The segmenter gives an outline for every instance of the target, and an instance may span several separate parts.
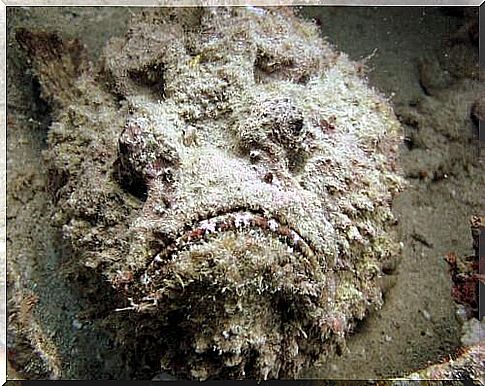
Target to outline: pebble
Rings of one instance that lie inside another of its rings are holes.
[[[430,321],[431,320],[431,316],[429,312],[427,310],[423,309],[422,308],[421,312],[426,320]]]
[[[83,323],[76,319],[75,318],[72,322],[72,327],[73,325],[74,329],[78,330],[82,329],[83,325]]]

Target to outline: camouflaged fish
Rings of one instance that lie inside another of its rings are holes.
[[[64,40],[52,33],[20,30],[16,37],[30,56],[45,99],[51,103],[53,116],[45,155],[50,175],[50,186],[57,209],[54,218],[73,250],[72,262],[89,268],[93,283],[109,283],[117,295],[107,303],[119,324],[116,328],[119,340],[142,348],[161,369],[182,378],[289,378],[339,346],[356,322],[383,303],[379,285],[383,264],[399,254],[399,245],[394,235],[391,202],[403,183],[396,168],[397,147],[400,140],[400,126],[387,99],[368,85],[359,65],[336,51],[320,35],[317,27],[296,17],[288,10],[244,7],[153,9],[135,16],[125,37],[109,40],[96,66],[89,62],[82,46],[77,40]],[[108,301],[100,295],[96,302]]]

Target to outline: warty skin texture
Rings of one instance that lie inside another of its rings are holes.
[[[55,107],[46,159],[52,177],[51,189],[58,209],[54,219],[73,248],[73,264],[89,268],[99,282],[108,280],[120,300],[112,308],[112,318],[117,324],[118,339],[128,348],[139,345],[166,371],[187,378],[290,378],[338,345],[343,345],[345,334],[372,308],[378,308],[383,301],[378,283],[382,264],[400,253],[393,231],[392,198],[402,187],[394,162],[401,129],[386,99],[368,86],[357,65],[322,41],[315,26],[300,20],[284,9],[222,8],[151,10],[135,17],[125,37],[109,41],[97,68],[81,58],[75,42],[59,42],[53,35],[19,32],[18,39],[30,55],[45,97]]]

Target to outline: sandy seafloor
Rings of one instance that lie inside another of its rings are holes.
[[[410,186],[394,201],[394,210],[399,221],[399,234],[404,246],[401,262],[388,282],[384,306],[361,323],[348,340],[347,350],[337,353],[301,374],[305,377],[361,379],[398,377],[453,355],[460,345],[461,322],[450,294],[451,285],[444,256],[451,252],[464,256],[472,254],[472,242],[469,226],[470,215],[485,213],[485,165],[477,156],[477,147],[472,138],[473,127],[469,115],[471,104],[483,90],[477,79],[478,48],[471,44],[463,28],[467,20],[462,9],[371,7],[307,7],[300,11],[305,17],[318,18],[323,36],[356,61],[375,53],[367,62],[370,84],[392,98],[396,113],[403,123],[403,132],[407,139],[401,148],[400,164]],[[65,282],[57,273],[65,256],[59,249],[59,237],[50,225],[51,200],[44,191],[46,174],[41,161],[49,122],[48,109],[39,98],[38,86],[33,80],[24,56],[19,50],[12,33],[20,26],[56,30],[64,36],[81,38],[95,61],[108,37],[124,34],[133,8],[18,7],[7,10],[7,91],[8,117],[7,140],[7,240],[9,315],[8,341],[11,376],[64,378],[62,379],[150,378],[155,375],[147,369],[132,368],[130,357],[144,354],[123,352],[91,321],[82,319],[83,303],[77,292],[83,290]],[[28,325],[34,342],[28,342],[21,329]],[[51,352],[46,358],[38,354],[28,355],[32,352]]]

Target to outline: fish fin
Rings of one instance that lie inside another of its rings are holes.
[[[75,85],[76,79],[80,77],[82,73],[88,71],[90,65],[84,45],[77,39],[62,39],[57,33],[42,31],[30,31],[24,28],[21,28],[16,31],[16,39],[21,47],[27,54],[30,60],[35,75],[38,79],[42,89],[42,97],[54,107],[59,109],[74,102],[79,96],[79,91]]]

